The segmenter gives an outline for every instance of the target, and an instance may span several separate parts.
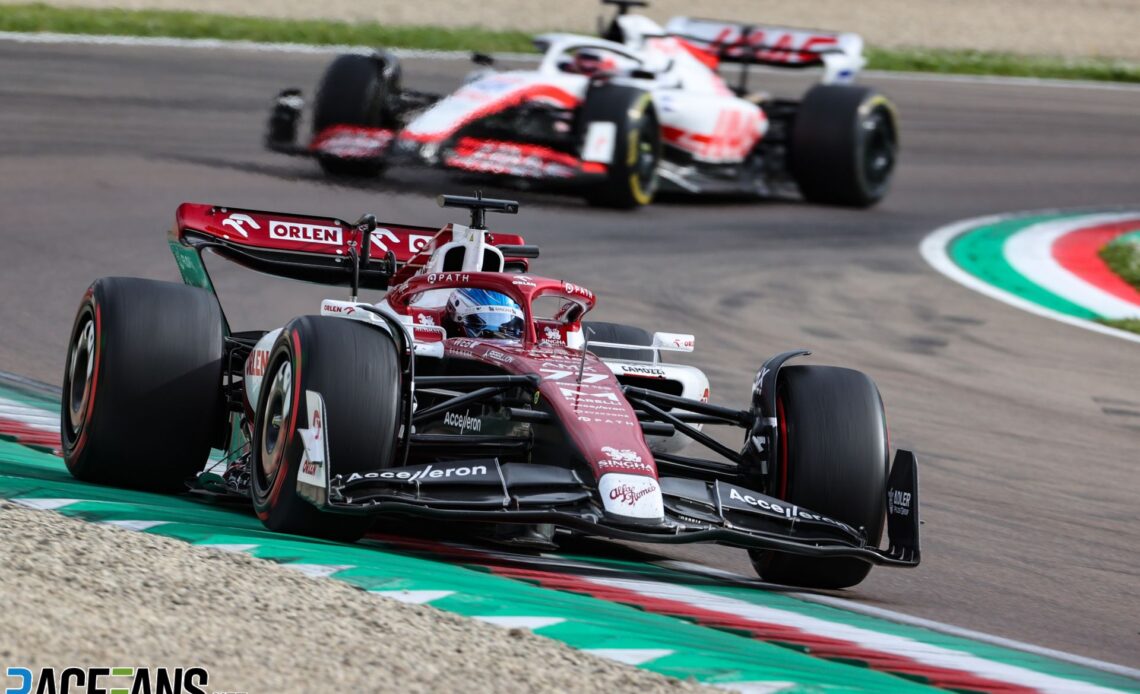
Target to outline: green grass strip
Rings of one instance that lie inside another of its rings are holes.
[[[1113,272],[1140,291],[1140,236],[1136,236],[1135,233],[1119,237],[1101,249],[1099,255]]]
[[[1132,318],[1124,319],[1103,319],[1096,321],[1109,327],[1140,334],[1140,319]]]
[[[1042,56],[1031,56],[971,50],[927,49],[891,49],[867,47],[868,69],[949,74],[1012,76],[1021,77],[1125,82],[1140,83],[1140,64],[1108,59],[1076,59]]]
[[[530,52],[532,35],[526,32],[482,29],[477,27],[449,28],[418,26],[393,26],[370,22],[348,22],[325,20],[289,20],[178,11],[77,8],[59,8],[38,4],[0,5],[0,31],[123,35],[148,37],[199,38],[334,45],[361,45],[436,50],[465,50],[491,52]],[[891,49],[868,47],[869,69],[976,75],[991,75],[1129,82],[1140,83],[1140,64],[1108,59],[1072,59],[965,50],[929,49]]]
[[[1117,238],[1100,250],[1099,254],[1112,271],[1134,287],[1140,292],[1140,230],[1136,230]],[[1097,321],[1107,326],[1135,333],[1140,333],[1140,318],[1125,318],[1123,319],[1105,319]]]
[[[355,23],[323,20],[295,20],[243,17],[181,11],[77,8],[59,8],[37,3],[22,5],[0,5],[0,31],[25,32],[48,32],[198,39],[202,38],[330,45],[365,45],[440,50],[507,51],[533,51],[530,34],[516,31],[495,31],[478,28],[446,28],[415,26],[394,26],[368,22]]]

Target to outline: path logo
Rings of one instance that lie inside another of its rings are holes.
[[[209,677],[207,669],[198,667],[187,668],[113,667],[71,667],[60,669],[45,667],[35,673],[29,668],[9,666],[5,669],[9,681],[4,694],[133,694],[207,694]]]

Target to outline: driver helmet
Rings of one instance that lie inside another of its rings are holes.
[[[600,52],[587,49],[580,49],[574,53],[570,60],[564,66],[565,71],[586,76],[592,76],[600,72],[612,70],[614,66],[612,59],[608,60]]]
[[[463,288],[454,291],[449,298],[446,310],[446,316],[459,333],[474,338],[522,340],[524,319],[522,310],[518,303],[502,293],[483,289]]]

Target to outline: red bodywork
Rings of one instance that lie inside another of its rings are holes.
[[[595,305],[595,295],[585,287],[555,279],[508,273],[470,272],[419,274],[391,290],[385,300],[398,312],[419,319],[423,311],[409,305],[417,295],[433,290],[475,287],[504,293],[518,303],[524,312],[526,330],[521,344],[502,341],[451,337],[444,342],[446,358],[474,359],[506,373],[539,375],[542,379],[538,389],[545,406],[563,426],[579,452],[590,465],[599,480],[603,474],[616,472],[657,478],[656,469],[636,415],[622,392],[621,385],[607,366],[595,355],[565,346],[566,333],[581,331],[581,317]],[[534,316],[534,300],[553,296],[566,302],[554,320]],[[627,460],[613,460],[603,448],[628,451]],[[435,324],[441,324],[440,316],[436,314],[431,317]]]
[[[347,258],[350,243],[360,240],[354,226],[340,219],[232,208],[189,202],[178,206],[172,238],[184,244],[186,230],[192,230],[236,246],[287,253],[312,254],[334,258]],[[371,235],[371,256],[378,259],[391,251],[400,267],[390,282],[393,286],[409,278],[428,261],[437,247],[452,240],[453,225],[449,224],[440,229],[429,227],[380,223]],[[487,240],[492,245],[521,245],[525,242],[521,236],[513,234],[488,233]],[[506,257],[507,261],[525,266],[527,262],[524,258]]]
[[[373,258],[392,252],[398,265],[385,300],[398,313],[410,316],[414,322],[441,326],[443,308],[425,309],[410,305],[417,295],[433,290],[475,287],[502,292],[516,301],[524,311],[526,330],[522,343],[452,337],[443,341],[446,359],[472,359],[509,374],[534,374],[543,378],[538,389],[542,408],[553,414],[597,477],[611,472],[657,479],[656,467],[635,414],[610,369],[595,355],[566,347],[568,334],[580,332],[582,316],[595,306],[596,296],[586,287],[559,280],[515,273],[465,272],[418,274],[439,247],[453,240],[454,225],[449,224],[440,229],[383,223],[371,235]],[[174,238],[185,245],[188,230],[240,247],[279,252],[284,256],[316,255],[348,259],[349,244],[360,236],[353,225],[338,219],[220,207],[186,202],[177,209]],[[534,300],[548,296],[565,301],[561,310],[549,318],[534,316]],[[525,240],[520,235],[486,232],[486,240],[493,245],[523,245]],[[623,451],[624,457],[617,461],[603,449]],[[414,330],[417,339],[433,340],[433,334]],[[506,257],[525,266],[526,259]],[[636,501],[637,488],[628,491]]]

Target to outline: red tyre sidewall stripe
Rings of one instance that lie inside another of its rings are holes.
[[[293,443],[296,429],[297,414],[302,405],[300,388],[301,382],[301,346],[298,332],[293,330],[291,334],[292,348],[292,359],[294,371],[294,379],[292,399],[293,405],[282,453],[282,459],[278,467],[268,502],[269,509],[275,506],[289,471],[288,467],[289,463],[288,456],[290,448]]]
[[[94,353],[92,357],[94,363],[92,370],[91,389],[87,400],[81,434],[70,454],[71,458],[79,456],[86,444],[95,407],[98,380],[101,368],[102,341],[101,320],[101,309],[98,303],[93,300],[93,288],[90,288],[85,296],[84,301],[91,300],[94,309],[95,337]]]
[[[1051,248],[1052,257],[1066,270],[1092,285],[1122,300],[1136,305],[1140,314],[1140,291],[1131,285],[1111,270],[1098,253],[1102,248],[1116,238],[1140,227],[1140,218],[1079,229],[1058,238]]]

